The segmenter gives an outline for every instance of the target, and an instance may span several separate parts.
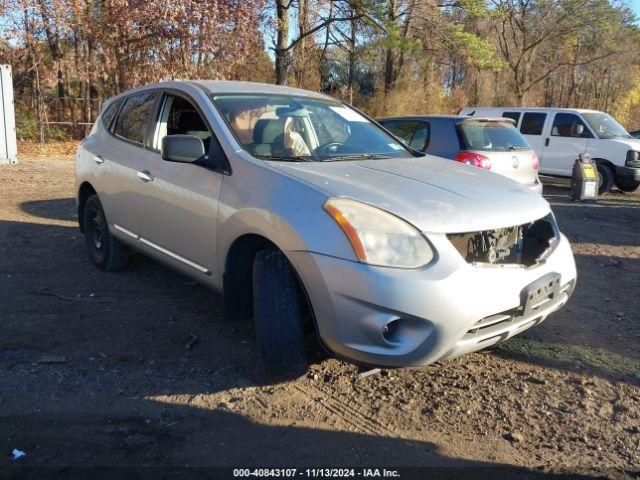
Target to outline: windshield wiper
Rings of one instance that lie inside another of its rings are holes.
[[[509,149],[510,151],[529,150],[529,148],[528,147],[520,146],[510,146]]]
[[[341,155],[324,158],[321,160],[322,162],[345,161],[361,160],[380,159],[387,159],[392,157],[384,154],[354,154],[352,155]]]
[[[314,157],[309,156],[291,155],[277,155],[273,156],[269,155],[258,155],[258,157],[264,160],[271,161],[280,161],[303,162],[313,162],[318,160]]]

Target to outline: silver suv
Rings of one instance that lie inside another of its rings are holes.
[[[397,117],[379,120],[382,125],[404,141],[407,145],[419,151],[479,167],[511,178],[527,186],[541,195],[543,187],[538,177],[539,161],[536,153],[526,139],[515,127],[515,122],[508,118],[482,118],[476,117],[431,115],[427,116]]]
[[[259,351],[268,371],[281,379],[302,373],[306,366],[305,339],[316,336],[329,351],[356,362],[386,366],[422,365],[484,348],[537,324],[564,305],[574,288],[576,271],[569,243],[559,231],[547,202],[534,192],[506,178],[481,169],[413,152],[364,115],[331,97],[302,90],[252,83],[201,81],[152,84],[123,93],[109,101],[77,153],[77,195],[79,219],[91,260],[99,269],[112,270],[126,266],[131,249],[147,254],[224,295],[226,313],[231,319],[254,318]]]

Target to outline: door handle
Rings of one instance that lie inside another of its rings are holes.
[[[93,155],[93,160],[96,164],[100,164],[104,163],[104,159],[102,156],[98,155]]]
[[[147,182],[153,181],[154,177],[149,171],[150,170],[146,170],[142,171],[137,171],[136,176],[140,179],[146,183]]]
[[[545,142],[545,146],[549,146],[550,139],[548,138],[546,138]]]

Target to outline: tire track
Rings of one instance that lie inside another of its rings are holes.
[[[339,418],[358,432],[365,432],[372,435],[395,438],[398,437],[399,433],[363,412],[356,401],[352,401],[346,402],[330,391],[320,388],[306,380],[292,384],[293,388],[311,400],[319,404]]]

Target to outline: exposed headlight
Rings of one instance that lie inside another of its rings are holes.
[[[360,202],[348,199],[335,198],[329,200],[325,203],[324,208],[338,224],[347,236],[358,258],[361,262],[373,265],[408,268],[417,268],[430,262],[434,258],[434,253],[428,242],[417,229],[403,220],[387,212]]]

